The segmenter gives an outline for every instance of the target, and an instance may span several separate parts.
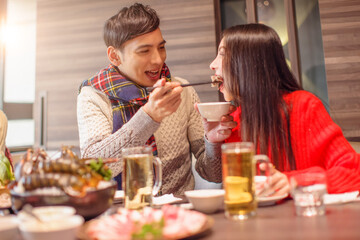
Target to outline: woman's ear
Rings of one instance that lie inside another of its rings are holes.
[[[121,64],[121,60],[119,55],[119,51],[112,46],[109,46],[107,49],[107,55],[109,60],[113,65],[118,66]]]

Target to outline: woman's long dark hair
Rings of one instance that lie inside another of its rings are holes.
[[[223,70],[225,88],[234,98],[234,103],[241,107],[240,125],[242,141],[249,141],[254,142],[260,153],[271,155],[272,161],[279,170],[291,170],[296,168],[291,142],[289,123],[289,111],[291,111],[291,106],[287,106],[282,97],[284,94],[303,89],[302,88],[289,69],[286,62],[280,39],[276,32],[271,28],[262,24],[248,24],[231,27],[223,32],[223,39],[225,47],[225,53],[223,61]],[[286,162],[284,165],[283,157]]]

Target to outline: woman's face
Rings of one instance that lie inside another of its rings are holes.
[[[222,39],[219,46],[218,51],[218,53],[216,57],[212,62],[210,65],[210,68],[215,71],[215,75],[218,76],[219,76],[224,80],[222,81],[226,81],[226,79],[223,74],[222,64],[225,51],[224,39]],[[219,85],[219,91],[222,92],[226,101],[230,101],[234,99],[233,98],[231,94],[227,91],[224,84],[223,83]]]

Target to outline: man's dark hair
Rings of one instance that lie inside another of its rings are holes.
[[[125,7],[116,14],[106,21],[104,27],[104,40],[107,47],[112,46],[116,48],[121,49],[122,44],[129,40],[130,40],[144,34],[155,31],[159,27],[160,21],[158,16],[155,10],[148,6],[145,6],[139,3],[136,3],[129,7]]]

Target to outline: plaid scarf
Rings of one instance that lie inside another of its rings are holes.
[[[113,114],[113,133],[122,127],[125,123],[129,121],[136,112],[148,101],[149,93],[147,93],[146,88],[139,85],[134,82],[127,79],[121,75],[117,67],[111,64],[106,68],[101,70],[95,75],[82,83],[79,90],[80,91],[83,86],[91,86],[107,95],[111,102]],[[152,146],[154,155],[157,155],[157,149],[154,136],[152,135],[146,143],[146,145]],[[161,73],[160,78],[165,77],[171,79],[168,67],[164,63]]]

